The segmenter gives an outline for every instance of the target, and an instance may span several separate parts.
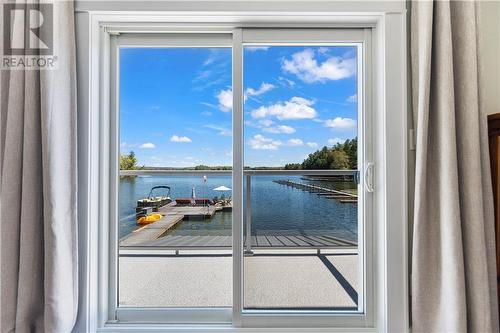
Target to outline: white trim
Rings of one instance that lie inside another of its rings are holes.
[[[109,184],[110,174],[110,170],[109,157],[112,152],[111,141],[109,136],[109,132],[111,124],[110,119],[110,104],[111,90],[110,62],[111,58],[110,53],[110,35],[104,32],[101,36],[102,43],[99,56],[100,60],[101,68],[99,75],[99,120],[99,169],[98,173],[99,185],[98,199],[99,209],[98,225],[99,230],[97,236],[99,240],[98,247],[100,255],[98,259],[99,265],[99,284],[98,289],[99,309],[98,314],[100,323],[104,323],[114,317],[114,313],[110,312],[109,301],[110,297],[109,293],[110,289],[110,267],[114,262],[113,256],[110,253],[110,230],[109,226],[110,208],[110,188]]]
[[[116,309],[118,302],[118,292],[119,288],[117,279],[119,266],[118,257],[118,238],[119,229],[117,223],[109,223],[109,221],[119,221],[119,205],[118,201],[119,185],[119,176],[117,172],[119,168],[119,136],[120,130],[119,95],[120,55],[117,51],[117,45],[118,41],[116,35],[110,35],[109,65],[110,94],[109,113],[110,122],[109,127],[109,164],[108,168],[109,180],[109,196],[108,200],[109,210],[109,218],[107,223],[109,228],[108,249],[109,253],[114,255],[109,255],[108,294],[108,317],[112,319],[117,319]],[[102,139],[105,133],[102,133]]]
[[[233,137],[233,175],[232,179],[233,193],[232,233],[233,267],[233,289],[232,321],[233,325],[237,327],[241,326],[241,311],[243,296],[243,195],[243,171],[244,167],[243,154],[244,139],[243,134],[244,125],[243,120],[243,59],[242,28],[234,28],[233,33],[232,66],[233,70],[232,77],[233,101],[233,115],[232,119],[233,123],[232,129]]]
[[[376,220],[374,216],[374,197],[364,190],[365,186],[364,181],[359,173],[358,191],[359,195],[359,199],[363,206],[358,205],[358,219],[364,222],[359,226],[363,228],[362,232],[358,232],[359,237],[358,242],[358,251],[364,255],[359,256],[358,270],[359,268],[358,276],[363,276],[363,289],[359,298],[357,299],[361,300],[359,306],[366,309],[366,321],[370,323],[375,322],[375,305],[374,279],[375,275],[374,270],[374,263],[375,259],[373,252],[376,245],[373,225]],[[359,66],[362,70],[363,76],[360,75],[357,94],[358,94],[358,170],[362,170],[366,163],[373,161],[374,144],[373,129],[373,114],[375,109],[373,102],[373,58],[372,54],[373,48],[372,29],[364,28],[364,47],[361,49],[364,54],[358,57]]]
[[[134,308],[120,307],[116,309],[116,318],[118,323],[147,323],[176,324],[188,322],[192,325],[226,325],[231,323],[232,313],[231,308],[204,308],[200,309],[182,308]]]
[[[382,110],[385,110],[385,120],[383,137],[385,138],[384,166],[382,170],[375,170],[375,175],[380,174],[385,186],[385,194],[380,198],[385,198],[385,221],[384,226],[385,262],[383,266],[384,271],[381,275],[386,277],[385,281],[386,301],[384,305],[385,309],[385,330],[389,332],[401,331],[408,328],[409,323],[408,254],[408,176],[407,167],[408,155],[407,118],[407,93],[406,84],[407,80],[406,45],[406,15],[389,14],[385,17],[384,54],[384,61],[386,65],[384,76],[385,80],[384,102]]]
[[[78,169],[88,171],[89,187],[79,194],[86,196],[88,207],[79,207],[88,211],[85,222],[87,234],[82,236],[86,244],[88,281],[80,282],[86,285],[88,303],[86,309],[81,309],[80,318],[86,322],[88,331],[96,331],[99,326],[101,331],[144,331],[148,330],[189,331],[213,331],[215,327],[164,327],[156,325],[144,326],[105,324],[108,305],[106,291],[102,287],[107,284],[107,263],[101,254],[107,255],[103,240],[109,236],[102,220],[105,207],[100,205],[102,198],[95,195],[103,190],[103,177],[109,169],[95,158],[102,144],[99,130],[100,116],[107,117],[101,112],[108,104],[102,90],[105,85],[99,73],[109,73],[109,65],[102,61],[106,56],[107,30],[113,25],[127,26],[126,22],[142,22],[140,32],[166,26],[170,18],[176,22],[225,22],[237,26],[251,26],[276,27],[297,26],[309,24],[318,27],[349,26],[373,26],[373,37],[377,46],[374,52],[375,73],[374,104],[378,114],[375,134],[376,161],[383,161],[375,167],[376,206],[381,208],[377,213],[376,233],[380,241],[374,252],[377,263],[375,267],[375,282],[377,286],[376,327],[371,329],[354,328],[350,331],[408,331],[407,241],[406,142],[406,110],[405,17],[403,13],[385,14],[381,13],[367,14],[322,12],[301,14],[281,12],[265,13],[233,13],[213,14],[157,12],[139,14],[134,13],[90,12],[89,17],[89,64],[88,97],[84,92],[79,98],[89,98],[88,128],[82,128],[88,134],[87,159],[80,162],[84,166]],[[271,329],[265,331],[287,332],[300,331],[301,328]],[[259,331],[255,329],[239,329],[223,326],[229,331]],[[319,328],[306,331],[327,331]],[[107,151],[100,151],[100,157]],[[337,330],[328,328],[331,333]],[[344,332],[350,329],[341,328]]]
[[[127,12],[131,13],[144,12],[158,12],[162,11],[179,12],[190,11],[228,13],[228,14],[246,12],[250,11],[255,13],[266,12],[273,12],[278,14],[285,11],[298,14],[309,12],[371,13],[404,13],[406,4],[404,0],[361,0],[357,1],[341,0],[312,0],[308,1],[300,0],[220,0],[216,1],[208,0],[152,1],[147,2],[139,1],[114,0],[96,2],[84,1],[77,1],[75,4],[75,12],[99,11],[104,12]]]
[[[374,328],[353,328],[345,327],[341,328],[323,327],[297,327],[275,328],[249,328],[235,327],[228,324],[226,325],[169,325],[167,328],[165,325],[157,324],[138,324],[130,323],[128,324],[108,324],[104,327],[97,330],[97,332],[104,333],[134,333],[138,332],[145,333],[153,332],[156,333],[160,332],[177,333],[218,333],[222,332],[227,333],[308,333],[376,333],[381,332]]]
[[[117,46],[121,48],[132,47],[148,47],[152,48],[163,47],[194,47],[198,48],[205,47],[211,48],[216,47],[232,47],[232,33],[222,32],[213,33],[209,31],[204,32],[158,33],[120,33],[118,40]]]
[[[331,44],[338,45],[344,42],[351,45],[364,41],[365,36],[364,29],[360,28],[344,29],[323,28],[307,29],[273,28],[269,29],[263,28],[251,28],[243,30],[242,42],[245,44],[255,44],[278,45],[282,44],[291,45],[326,45]]]

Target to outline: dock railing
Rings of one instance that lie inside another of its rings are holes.
[[[243,197],[245,201],[244,206],[244,210],[245,234],[248,238],[245,242],[245,252],[252,253],[252,243],[250,239],[251,235],[252,223],[251,194],[252,182],[252,177],[265,175],[270,176],[318,176],[345,176],[352,177],[353,181],[359,182],[359,174],[358,170],[281,170],[269,169],[261,170],[245,169],[243,173],[245,185],[244,187],[245,193]],[[156,170],[144,169],[139,170],[119,170],[119,176],[141,176],[145,175],[152,176],[208,176],[228,176],[232,175],[232,170],[180,170],[176,169],[170,170],[160,169]],[[321,192],[322,188],[309,185],[311,190],[317,190]],[[295,186],[299,187],[304,184],[290,182],[289,186]],[[332,189],[327,189],[332,191],[332,194],[338,194],[334,192],[339,192]],[[353,195],[345,192],[345,197]],[[328,190],[324,188],[322,190]],[[312,248],[318,248],[314,246]]]

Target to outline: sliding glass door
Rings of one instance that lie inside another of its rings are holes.
[[[232,180],[231,176],[232,160],[232,69],[231,35],[174,35],[152,36],[123,35],[117,38],[116,60],[119,74],[118,83],[119,145],[118,220],[117,305],[119,309],[158,308],[182,310],[196,308],[207,309],[228,308],[232,307],[232,252],[231,245],[232,223]]]
[[[116,283],[109,299],[119,319],[128,320],[145,315],[150,321],[171,322],[232,322],[236,325],[258,326],[264,323],[271,326],[305,325],[309,316],[314,315],[319,326],[365,320],[371,309],[371,200],[364,172],[371,158],[369,72],[371,55],[369,29],[239,29],[217,33],[123,34],[112,38],[111,64],[115,73],[112,84],[116,122],[115,146],[118,156],[112,170],[116,175],[116,194],[111,200],[116,217],[111,233],[117,260],[110,260]]]
[[[358,45],[333,45],[281,46],[260,44],[244,47],[244,70],[245,166],[256,171],[245,176],[247,186],[245,200],[248,217],[245,221],[246,243],[244,261],[244,309],[358,310],[358,208],[358,186],[356,175],[358,160],[357,140],[358,132],[358,100],[357,95]],[[320,173],[310,174],[311,170],[324,170]]]
[[[235,310],[235,319],[243,325],[308,325],[311,313],[317,325],[330,325],[341,322],[348,323],[358,314],[362,316],[370,315],[371,301],[371,273],[368,268],[371,260],[367,245],[371,244],[371,197],[365,194],[369,188],[360,173],[371,159],[369,99],[369,65],[371,54],[369,30],[299,29],[242,29],[241,34],[241,48],[233,48],[236,57],[241,57],[241,82],[234,81],[233,86],[241,95],[241,116],[243,120],[241,159],[243,184],[241,228],[234,228],[242,234],[235,246],[240,245],[241,256],[235,256],[236,277],[241,284],[241,289],[234,301],[240,308]]]

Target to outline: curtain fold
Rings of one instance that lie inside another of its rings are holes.
[[[414,332],[498,332],[498,308],[496,289],[495,238],[493,219],[493,207],[487,136],[487,119],[480,95],[480,37],[478,33],[479,2],[442,0],[438,1],[411,1],[411,53],[413,110],[417,136],[412,269],[412,327]]]
[[[55,68],[37,70],[29,69],[1,70],[0,178],[1,256],[0,332],[71,332],[76,319],[78,290],[77,257],[77,231],[76,78],[74,19],[73,1],[54,1],[53,6],[53,25],[42,25],[39,33],[48,37],[53,30],[54,54],[57,58]],[[17,25],[14,34],[20,34],[31,23],[25,19],[25,25]]]

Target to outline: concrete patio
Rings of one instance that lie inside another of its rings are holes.
[[[279,251],[257,250],[253,256],[245,256],[244,304],[246,308],[255,309],[261,308],[270,309],[337,309],[355,310],[357,306],[358,292],[358,257],[355,250],[335,250],[325,251],[318,255],[315,251],[297,251],[283,250]],[[119,305],[126,307],[230,307],[232,299],[232,258],[227,251],[206,251],[184,251],[177,255],[170,251],[141,252],[125,251],[119,255]]]

